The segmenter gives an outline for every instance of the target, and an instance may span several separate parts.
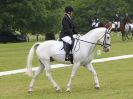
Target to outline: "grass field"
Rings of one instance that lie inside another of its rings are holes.
[[[19,74],[7,76],[4,76],[0,77],[0,99],[133,99],[133,59],[122,59],[124,60],[110,61],[111,62],[98,63],[94,64],[94,66],[98,74],[99,79],[101,87],[100,91],[94,89],[93,81],[91,73],[82,67],[80,67],[74,80],[72,87],[72,91],[71,93],[67,93],[65,92],[66,86],[67,83],[71,72],[72,67],[61,68],[52,70],[53,76],[57,82],[61,87],[63,91],[63,93],[56,93],[55,90],[51,84],[44,75],[44,73],[41,74],[38,79],[36,83],[34,88],[34,92],[32,94],[28,94],[27,92],[27,88],[31,79],[23,74]],[[28,52],[31,47],[35,42],[28,42],[26,43],[18,43],[0,44],[0,71],[12,70],[16,69],[25,68],[26,60]],[[95,58],[99,58],[115,56],[123,55],[128,54],[133,54],[133,41],[129,40],[125,41],[126,42],[121,41],[121,37],[117,37],[117,35],[113,34],[111,42],[111,49],[109,53],[106,53],[102,52],[102,56],[97,56],[96,51],[94,52]],[[38,64],[37,60],[35,57],[33,65],[37,66]],[[101,49],[102,48],[98,45],[96,49]]]

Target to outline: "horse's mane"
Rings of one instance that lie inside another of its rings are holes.
[[[102,31],[100,30],[105,28],[106,29],[105,27],[99,27],[94,29],[93,29],[89,31],[84,35],[82,37],[86,36],[87,34],[88,36],[93,34],[96,33],[98,32],[96,31]]]
[[[113,24],[109,21],[105,22],[101,22],[99,23],[99,27],[104,27],[108,28],[110,24]]]
[[[105,23],[101,22],[99,23],[99,27],[104,27],[105,25]]]

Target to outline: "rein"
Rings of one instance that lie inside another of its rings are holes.
[[[77,52],[80,48],[76,51],[75,48],[76,50],[77,43],[81,43],[78,41],[82,41],[86,43],[98,45],[104,46],[102,44],[98,43],[89,42],[84,40],[79,39],[79,36],[78,38],[74,38],[78,40],[77,41],[75,45],[74,50]]]
[[[77,43],[81,43],[78,41],[82,41],[86,43],[98,45],[104,46],[102,44],[98,43],[89,42],[84,40],[79,39],[80,35],[78,38],[74,38],[78,40],[77,41],[75,45],[74,50],[77,52],[80,48],[76,51],[75,48],[76,50]]]
[[[74,39],[77,39],[76,45],[77,45],[77,42],[80,41],[81,41],[92,44],[104,46],[105,44],[111,46],[111,44],[108,44],[105,42],[103,42],[103,44],[90,42],[83,40],[79,39],[79,37]],[[106,39],[106,35],[108,32],[107,33],[108,29],[106,29],[105,33],[100,39],[102,39],[104,36],[105,35],[105,39],[104,40],[104,41],[107,41],[105,40]]]
[[[102,47],[102,44],[98,43],[89,42],[84,40],[78,39],[80,38],[74,38],[77,39],[78,42],[79,40],[84,42],[92,44],[101,45]]]

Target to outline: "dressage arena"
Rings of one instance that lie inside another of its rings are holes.
[[[126,42],[121,41],[121,37],[118,37],[116,33],[112,37],[111,48],[110,52],[107,53],[101,52],[101,55],[97,55],[97,50],[99,50],[102,48],[98,45],[94,53],[95,59],[93,62],[99,78],[101,88],[98,90],[94,89],[92,74],[85,69],[81,66],[78,70],[77,74],[75,78],[72,86],[71,93],[69,93],[65,92],[67,83],[69,79],[71,73],[72,67],[71,65],[53,65],[59,63],[52,63],[53,68],[54,67],[58,66],[63,68],[52,69],[52,73],[54,78],[60,86],[61,87],[63,92],[61,93],[57,93],[51,84],[47,79],[44,73],[44,72],[40,75],[35,84],[33,93],[29,94],[27,91],[28,86],[31,79],[24,74],[25,70],[24,69],[20,70],[21,68],[25,68],[26,58],[30,47],[32,46],[33,42],[28,43],[14,44],[1,44],[0,55],[0,99],[19,99],[32,99],[82,99],[133,99],[133,49],[132,44],[133,46],[133,41],[129,40],[125,41]],[[33,64],[38,67],[38,63],[36,59],[36,57]],[[4,66],[6,67],[1,67]],[[63,67],[66,66],[68,67]]]

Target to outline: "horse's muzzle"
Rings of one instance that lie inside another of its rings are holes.
[[[103,48],[104,53],[105,52],[109,52],[110,48]]]

